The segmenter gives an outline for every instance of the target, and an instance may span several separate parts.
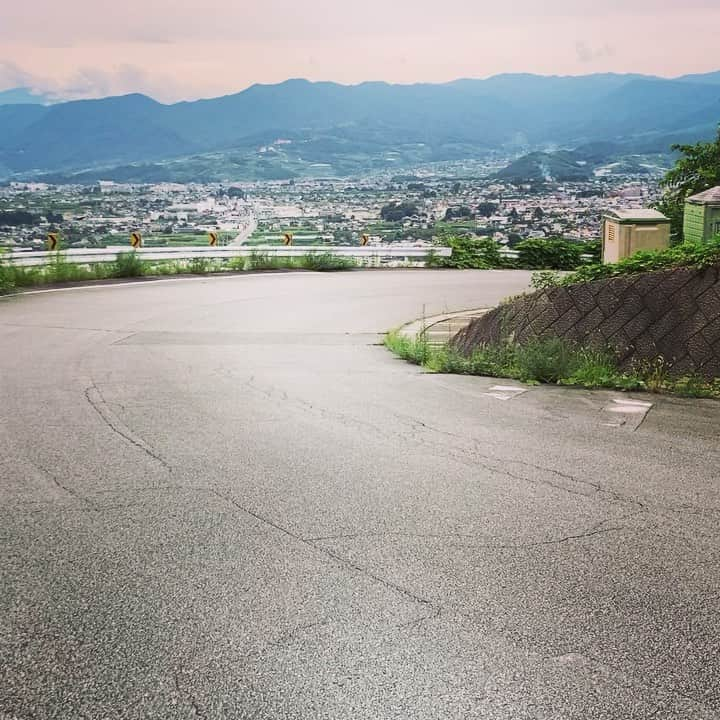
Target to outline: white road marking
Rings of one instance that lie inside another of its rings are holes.
[[[487,393],[482,393],[486,396],[501,400],[510,400],[528,391],[526,388],[515,386],[507,386],[497,385],[491,387]]]
[[[602,426],[617,428],[628,425],[632,431],[637,429],[643,421],[649,410],[653,407],[653,403],[625,398],[613,399],[612,403],[603,408],[603,415],[607,420],[606,412],[615,416],[612,421],[601,422]]]
[[[647,402],[621,399],[613,399],[614,404],[606,407],[605,411],[610,412],[628,414],[646,414],[652,407],[652,403]]]

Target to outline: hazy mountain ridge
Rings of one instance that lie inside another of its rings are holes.
[[[48,105],[59,101],[49,94],[34,91],[30,88],[22,87],[0,91],[0,106],[5,105],[29,104]]]
[[[443,84],[393,85],[375,81],[352,86],[292,79],[276,85],[254,85],[243,92],[218,98],[166,105],[140,94],[49,105],[0,105],[0,167],[19,176],[48,172],[61,173],[151,163],[210,153],[257,153],[259,146],[287,137],[297,146],[283,151],[301,164],[289,174],[303,173],[302,163],[328,164],[331,172],[345,172],[356,166],[371,168],[422,159],[445,160],[492,150],[556,145],[570,147],[596,141],[621,141],[625,147],[686,133],[692,138],[708,135],[720,120],[720,76],[720,72],[667,80],[648,76],[607,74],[571,77],[502,74],[485,80],[460,80]],[[345,158],[356,158],[344,170]],[[383,156],[398,151],[398,159]]]

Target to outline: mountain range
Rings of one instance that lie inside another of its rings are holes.
[[[48,177],[57,181],[105,179],[136,180],[241,179],[294,177],[308,174],[341,175],[426,162],[483,157],[493,151],[515,152],[569,148],[604,141],[632,153],[640,147],[666,151],[671,143],[711,137],[720,121],[720,72],[669,79],[639,75],[602,74],[579,76],[498,75],[485,80],[465,79],[443,84],[394,85],[375,81],[352,86],[294,79],[275,85],[255,85],[240,93],[212,99],[163,104],[141,94],[47,104],[47,98],[22,90],[0,92],[0,177]]]

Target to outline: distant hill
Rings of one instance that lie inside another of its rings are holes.
[[[552,153],[536,152],[524,155],[496,174],[497,178],[517,183],[533,181],[553,181],[562,182],[587,180],[592,176],[594,166],[578,160],[574,153],[567,151],[561,151]]]
[[[605,141],[598,141],[581,145],[571,150],[564,150],[553,152],[534,152],[523,155],[495,174],[496,178],[516,183],[546,181],[564,182],[588,180],[597,174],[636,174],[641,175],[663,172],[670,163],[668,149],[679,139],[671,136],[663,136],[654,140],[617,142]]]
[[[14,88],[9,90],[0,91],[0,106],[7,105],[32,104],[47,105],[55,102],[49,95],[36,92],[29,88]]]
[[[166,105],[140,95],[61,103],[50,106],[39,104],[0,105],[0,169],[5,176],[27,177],[50,173],[58,177],[132,176],[143,166],[151,176],[186,175],[201,167],[212,177],[214,164],[235,179],[273,176],[290,177],[321,172],[340,175],[371,170],[401,168],[415,163],[479,157],[491,150],[529,149],[553,145],[569,147],[598,142],[647,143],[681,134],[697,137],[710,135],[720,120],[720,73],[666,80],[647,76],[606,74],[576,77],[501,75],[484,80],[461,80],[444,84],[394,85],[378,82],[350,86],[293,79],[276,85],[255,85],[240,93],[219,98]],[[535,157],[535,170],[549,161],[560,175],[583,175],[583,167],[561,156]],[[277,139],[286,139],[292,142],[275,146]]]
[[[695,74],[687,75],[677,78],[678,80],[688,82],[697,83],[720,84],[720,71],[714,72],[700,74]]]

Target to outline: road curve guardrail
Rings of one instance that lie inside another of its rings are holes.
[[[423,247],[394,245],[392,246],[233,246],[217,247],[205,246],[149,247],[134,249],[128,246],[112,246],[105,248],[74,248],[58,251],[12,251],[0,255],[0,259],[14,265],[23,266],[44,265],[60,257],[64,261],[79,264],[114,262],[120,254],[134,252],[141,260],[154,261],[191,260],[196,258],[219,259],[230,259],[261,254],[273,257],[300,257],[310,254],[326,254],[363,260],[425,260],[431,251],[437,257],[450,257],[453,250],[449,247]]]

